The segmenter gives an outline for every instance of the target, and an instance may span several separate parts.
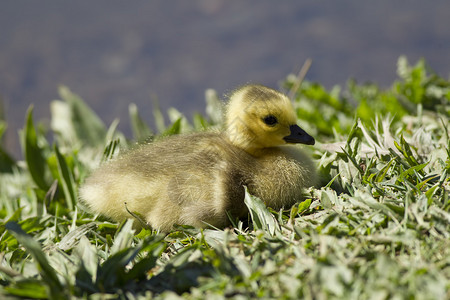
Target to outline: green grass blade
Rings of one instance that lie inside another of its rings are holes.
[[[217,124],[221,124],[223,121],[223,117],[224,105],[219,99],[215,90],[209,89],[205,92],[206,110],[206,114],[209,118],[213,125]]]
[[[147,138],[152,135],[152,132],[149,126],[143,121],[138,112],[137,106],[134,104],[130,104],[129,107],[129,115],[134,139],[139,141]]]
[[[48,294],[46,288],[40,280],[32,279],[26,279],[17,282],[12,286],[5,287],[5,291],[12,295],[23,298],[30,299],[42,299],[47,298]],[[8,299],[10,298],[5,298]]]
[[[125,278],[127,281],[144,278],[149,270],[156,266],[156,264],[161,254],[166,248],[164,241],[163,243],[164,236],[160,235],[156,235],[148,238],[144,241],[140,252],[146,252],[146,255],[132,267],[132,269],[126,274]]]
[[[209,126],[208,121],[200,114],[194,114],[193,119],[193,123],[195,130],[199,131],[202,130],[207,129]]]
[[[17,166],[16,165],[15,161],[10,154],[8,154],[6,150],[3,147],[3,136],[5,132],[7,127],[6,122],[0,119],[0,172],[12,172],[13,167]]]
[[[64,157],[61,154],[57,146],[55,144],[54,149],[57,160],[58,171],[61,185],[62,185],[68,210],[72,211],[76,204],[77,200],[77,190],[75,181],[72,172],[69,168]]]
[[[419,173],[423,173],[423,171],[422,171],[428,164],[429,163],[426,163],[422,164],[413,166],[410,168],[406,170],[401,173],[399,178],[400,180],[404,179],[409,178],[414,174],[417,172]]]
[[[280,226],[276,219],[273,215],[267,208],[265,204],[258,198],[249,194],[245,186],[245,197],[244,201],[250,213],[251,218],[253,222],[255,229],[259,229],[267,232],[273,236],[277,233],[280,233]]]
[[[66,87],[62,86],[59,90],[60,97],[69,104],[71,111],[72,123],[76,134],[79,139],[91,146],[95,146],[102,145],[105,141],[107,130],[104,124],[95,112],[85,104],[85,102],[77,95],[73,93]]]
[[[25,232],[22,229],[18,224],[13,222],[8,222],[5,226],[15,237],[19,243],[23,245],[27,251],[31,254],[35,261],[38,266],[41,275],[45,283],[50,289],[49,296],[54,299],[61,299],[65,294],[65,290],[63,286],[59,280],[55,269],[50,265],[46,256],[42,250],[38,242]]]
[[[159,107],[158,101],[155,100],[154,102],[153,109],[153,116],[156,128],[159,133],[163,133],[166,129],[165,123],[164,116]]]
[[[309,209],[310,206],[312,202],[312,199],[307,199],[299,203],[298,208],[298,214],[300,215],[304,213],[307,209]]]
[[[395,160],[393,159],[391,159],[387,165],[383,167],[381,171],[380,170],[376,176],[375,181],[376,182],[382,182],[385,178],[389,169],[390,169]]]
[[[25,128],[23,133],[24,143],[24,154],[28,169],[33,180],[37,186],[41,189],[45,191],[50,187],[50,183],[46,179],[46,174],[49,172],[45,157],[44,151],[38,144],[38,138],[36,130],[34,126],[32,114],[33,110],[33,106],[30,106],[27,113],[26,123]]]
[[[168,136],[178,134],[181,132],[182,128],[182,118],[180,117],[172,124],[170,128],[166,129],[162,135],[164,136]]]
[[[0,146],[0,173],[5,172],[11,173],[14,167],[16,167],[16,163],[15,161],[9,153]]]
[[[118,153],[120,144],[120,141],[121,140],[117,139],[109,142],[105,148],[102,157],[102,163],[111,159]]]

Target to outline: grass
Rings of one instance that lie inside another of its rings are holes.
[[[450,137],[448,132],[450,111],[450,82],[436,75],[421,61],[412,67],[402,56],[397,63],[399,78],[389,89],[383,90],[373,84],[359,85],[351,80],[345,90],[335,86],[330,92],[317,83],[305,82],[293,98],[300,124],[319,141],[313,151],[323,183],[322,187],[308,190],[306,200],[285,211],[271,211],[257,198],[246,193],[245,202],[250,211],[249,227],[239,221],[233,228],[200,230],[182,225],[166,236],[149,230],[134,232],[130,223],[115,224],[99,216],[93,216],[77,202],[77,188],[91,168],[112,157],[132,143],[116,130],[117,121],[107,127],[81,99],[63,86],[60,90],[61,100],[52,103],[51,129],[34,122],[31,107],[21,136],[24,161],[16,161],[0,146],[0,294],[2,298],[38,298],[140,299],[155,298],[220,299],[224,298],[341,299],[450,299]],[[166,127],[163,114],[155,109],[156,135],[141,118],[135,105],[130,105],[130,117],[135,141],[221,126],[220,104],[213,91],[207,91],[206,117],[196,114],[191,121],[174,109],[169,110],[170,125]],[[287,76],[282,85],[287,90],[296,85],[295,76]],[[6,127],[5,122],[0,120],[0,138]]]

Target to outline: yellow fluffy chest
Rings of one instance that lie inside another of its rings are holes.
[[[317,178],[315,171],[314,164],[307,154],[293,146],[287,146],[268,149],[256,160],[255,171],[249,182],[249,192],[259,197],[269,206],[275,209],[278,209],[283,207],[287,208],[296,202],[301,200],[304,188],[312,186],[316,184]]]

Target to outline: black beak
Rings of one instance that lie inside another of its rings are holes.
[[[283,138],[287,143],[300,143],[309,145],[313,145],[316,143],[315,142],[314,138],[307,133],[301,128],[297,125],[291,125],[290,128],[290,135]]]

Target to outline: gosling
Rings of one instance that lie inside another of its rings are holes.
[[[122,221],[139,215],[151,228],[164,232],[172,230],[174,224],[190,225],[196,227],[205,227],[209,225],[221,228],[230,224],[228,214],[237,218],[248,216],[248,212],[244,200],[246,185],[250,194],[258,197],[274,209],[287,208],[302,199],[302,193],[305,188],[316,184],[315,166],[307,154],[291,144],[300,143],[314,146],[315,140],[296,124],[297,120],[296,114],[289,99],[282,93],[261,85],[246,85],[231,93],[226,112],[226,129],[220,132],[204,132],[172,136],[153,143],[142,145],[102,165],[90,175],[80,189],[80,198],[93,212],[101,214],[115,221]]]

